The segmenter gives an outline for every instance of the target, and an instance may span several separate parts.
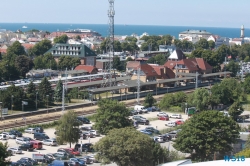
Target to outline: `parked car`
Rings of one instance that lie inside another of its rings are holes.
[[[87,152],[85,151],[89,152],[93,152],[94,151],[93,146],[93,144],[91,143],[84,143],[86,144],[82,144],[82,152]],[[81,144],[76,144],[74,149],[78,150],[81,146]]]
[[[38,141],[30,141],[30,142],[33,146],[34,149],[42,149],[43,147],[43,146],[42,142]]]
[[[165,115],[162,115],[157,118],[160,120],[168,121],[169,119],[169,117]]]
[[[23,144],[18,147],[19,148],[24,151],[33,151],[34,149],[33,144],[31,143],[27,144]]]
[[[31,142],[23,137],[16,137],[16,143],[19,144],[26,144]]]
[[[149,135],[152,135],[152,132],[148,131],[147,131],[144,129],[139,131],[141,132],[141,133]]]
[[[68,165],[69,166],[81,166],[79,162],[77,161],[67,161]]]
[[[72,161],[77,162],[81,165],[79,166],[86,166],[86,164],[84,160],[77,158],[70,158],[69,161]]]
[[[131,118],[134,120],[139,119],[137,118],[143,119],[147,119],[142,116],[138,115],[135,115]]]
[[[22,137],[22,133],[16,130],[11,130],[10,129],[9,134],[13,135],[12,134],[16,136],[17,137]]]
[[[32,164],[33,165],[37,165],[39,163],[37,161],[31,158],[27,157],[23,157],[19,160],[23,161],[21,160],[26,161]]]
[[[34,139],[36,140],[40,140],[49,139],[49,137],[44,133],[34,133]]]
[[[146,112],[142,110],[144,110],[144,106],[140,105],[136,105],[135,104],[134,109],[138,114],[141,113],[139,114]]]
[[[80,129],[84,131],[89,131],[93,129],[92,126],[82,126]]]
[[[168,134],[161,134],[163,135],[159,135],[159,137],[162,137],[164,141],[169,141],[173,138]]]
[[[173,114],[169,116],[171,117],[169,118],[173,118],[180,119],[182,118],[181,114]]]
[[[157,116],[168,116],[168,114],[164,112],[161,112],[157,113]]]
[[[20,163],[16,162],[11,162],[9,166],[20,166]]]
[[[20,165],[17,166],[33,166],[33,164],[25,160],[19,160],[16,162]]]
[[[89,132],[93,133],[95,137],[98,136],[100,136],[100,133],[96,130],[90,130]]]
[[[28,128],[23,131],[27,133],[34,134],[35,133],[35,129],[33,128]]]
[[[146,127],[145,130],[151,132],[151,133],[160,134],[160,131],[156,129],[153,127]]]
[[[11,148],[7,148],[7,151],[11,150],[12,152],[12,154],[22,154],[22,150],[18,147],[9,147]]]
[[[149,125],[149,120],[139,118],[135,120],[137,124]]]
[[[159,143],[163,143],[164,141],[164,139],[162,137],[156,136],[152,138],[154,139],[154,141]]]
[[[152,112],[155,111],[161,111],[160,108],[159,108],[155,106],[150,107],[152,108]]]
[[[130,111],[130,116],[132,116],[138,114],[137,111],[133,110]]]
[[[48,139],[46,139],[41,142],[45,145],[52,146],[57,146],[57,144],[56,140]]]
[[[94,138],[95,137],[94,133],[93,133],[89,131],[86,131],[82,133],[84,134],[88,137],[86,138]]]
[[[177,125],[181,125],[185,122],[182,120],[176,120],[175,124],[176,123]]]
[[[88,118],[81,116],[79,116],[76,118],[84,124],[90,124],[90,120]]]
[[[73,148],[60,148],[56,151],[59,152],[66,153],[68,157],[74,157],[76,153],[76,155],[79,155],[79,151],[74,150],[76,151],[70,150]]]
[[[55,159],[65,160],[69,158],[69,154],[65,152],[57,152],[52,154]]]
[[[9,138],[4,134],[0,134],[0,139],[3,140],[7,140]]]
[[[177,138],[177,135],[178,131],[172,131],[168,133],[166,134],[168,134],[173,138]]]
[[[95,155],[96,157],[96,154],[93,154],[88,157],[92,160],[93,163],[98,163],[100,162],[96,159]]]
[[[33,141],[35,140],[29,137],[22,137],[27,141]]]
[[[5,134],[8,139],[15,139],[16,137],[17,136],[13,134],[8,132],[2,132],[2,134]]]
[[[175,127],[176,125],[176,123],[174,122],[170,122],[172,121],[168,122],[164,125],[170,127]]]
[[[81,158],[79,158],[79,159],[84,161],[86,165],[87,164],[92,164],[93,162],[92,157],[90,156],[85,156]]]
[[[35,132],[42,133],[44,132],[44,129],[42,127],[38,126],[34,128],[35,130]]]
[[[77,156],[81,155],[79,154],[81,153],[73,148],[64,148],[66,152],[73,155]]]

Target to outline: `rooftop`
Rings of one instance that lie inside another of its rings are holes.
[[[212,33],[208,32],[205,30],[188,30],[186,31],[181,32],[178,34],[193,34],[206,35],[212,35]]]

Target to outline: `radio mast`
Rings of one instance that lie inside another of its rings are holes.
[[[114,18],[115,14],[114,5],[114,0],[108,0],[109,2],[109,8],[108,12],[109,22],[109,30],[108,35],[106,41],[106,48],[108,55],[108,61],[106,64],[104,61],[105,67],[105,69],[103,77],[102,87],[110,87],[114,85],[115,84],[112,80],[113,61],[114,53]]]

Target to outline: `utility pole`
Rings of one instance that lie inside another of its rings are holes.
[[[140,71],[141,73],[140,68],[138,68],[137,71],[137,103],[139,106],[140,102]]]
[[[241,82],[243,82],[243,75],[244,77],[243,70],[243,62],[241,60]]]
[[[226,78],[226,68],[227,58],[225,56],[224,69],[224,78]]]
[[[63,83],[62,96],[62,113],[64,113],[65,107],[65,85]]]

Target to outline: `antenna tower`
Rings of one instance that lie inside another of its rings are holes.
[[[108,61],[105,65],[105,71],[104,71],[102,87],[110,87],[114,85],[116,83],[112,81],[112,72],[113,66],[114,48],[114,18],[115,14],[114,5],[114,0],[108,0],[109,2],[109,8],[108,12],[109,22],[109,31],[107,39],[106,48],[108,55]]]

